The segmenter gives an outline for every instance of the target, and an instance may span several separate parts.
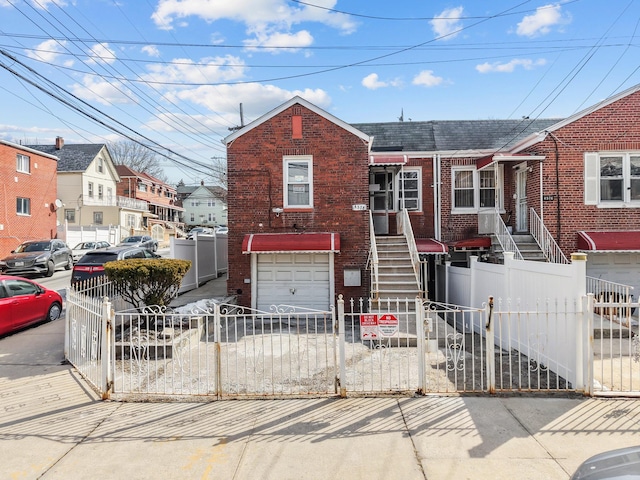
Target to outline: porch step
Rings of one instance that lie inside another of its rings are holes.
[[[420,289],[416,279],[407,242],[404,236],[380,236],[376,238],[376,243],[378,254],[378,294],[379,298],[406,299],[413,299],[420,294]]]
[[[548,261],[544,254],[535,240],[532,235],[524,233],[520,233],[518,234],[513,234],[512,237],[518,248],[524,260],[545,262]],[[502,248],[495,235],[492,235],[492,251],[495,258],[499,263],[504,263],[504,258]]]

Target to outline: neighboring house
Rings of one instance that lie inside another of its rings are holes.
[[[56,210],[60,204],[57,191],[57,157],[28,147],[0,140],[0,189],[2,208],[0,212],[0,258],[6,256],[22,242],[27,240],[56,238]]]
[[[184,209],[176,204],[177,195],[176,188],[156,178],[142,172],[138,172],[124,165],[117,165],[116,169],[120,178],[120,181],[117,188],[118,194],[131,200],[136,200],[144,202],[148,205],[148,213],[145,214],[149,221],[145,220],[145,227],[150,227],[153,223],[168,224],[179,224],[181,214]]]
[[[57,219],[60,224],[67,222],[69,227],[88,226],[115,225],[138,228],[142,223],[147,207],[145,202],[135,201],[117,195],[117,185],[120,180],[107,147],[105,144],[65,144],[63,137],[57,137],[54,145],[34,145],[30,147],[58,157],[57,176],[57,187],[62,205],[57,211]]]
[[[227,206],[224,200],[226,196],[223,188],[216,186],[206,186],[203,181],[199,186],[177,186],[178,197],[182,199],[182,206],[185,210],[182,214],[182,220],[188,229],[195,226],[208,226],[227,225]]]
[[[418,252],[427,265],[425,282],[431,295],[436,265],[459,251],[475,254],[493,250],[490,236],[499,233],[508,250],[520,240],[507,232],[535,234],[542,254],[550,261],[563,261],[577,250],[588,251],[587,274],[632,285],[640,292],[640,86],[636,86],[566,119],[537,119],[376,123],[348,125],[297,96],[226,138],[229,187],[229,224],[230,292],[240,292],[240,303],[263,309],[278,302],[309,306],[315,303],[299,299],[316,291],[323,299],[341,293],[350,298],[369,295],[372,239],[381,244],[385,237],[402,233],[398,227],[407,211]],[[367,209],[371,210],[374,234],[370,236]],[[560,254],[553,253],[557,241]],[[323,239],[335,241],[329,246]]]

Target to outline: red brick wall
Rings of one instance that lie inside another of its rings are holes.
[[[51,206],[57,197],[57,161],[19,148],[4,144],[0,144],[0,214],[0,224],[4,225],[0,233],[0,258],[5,256],[22,242],[26,240],[56,238],[56,214],[52,211]],[[30,156],[31,174],[16,172],[16,157],[18,153]],[[31,216],[19,216],[16,212],[16,201],[17,197],[29,198],[31,205]]]
[[[598,206],[584,204],[584,153],[605,151],[640,152],[640,91],[602,108],[554,132],[542,142],[528,149],[530,153],[547,155],[543,167],[543,195],[556,195],[556,201],[543,201],[544,223],[555,238],[560,230],[560,246],[567,257],[577,249],[577,230],[611,230],[640,229],[640,208],[625,207],[617,208],[598,208]],[[535,186],[530,182],[529,203],[540,214],[540,200],[537,196],[539,189],[539,171],[537,166],[529,177],[535,179]],[[558,175],[556,175],[556,143],[558,155]],[[559,180],[559,189],[555,184]],[[560,204],[558,209],[557,198]]]
[[[336,232],[340,234],[341,252],[335,255],[335,294],[344,294],[346,298],[368,296],[369,279],[365,268],[368,255],[369,233],[368,211],[352,211],[352,204],[369,204],[368,187],[368,147],[361,139],[321,116],[299,105],[295,105],[236,139],[227,149],[229,243],[229,293],[236,294],[240,291],[239,300],[242,305],[251,305],[250,284],[245,284],[244,279],[251,278],[250,255],[242,254],[242,242],[245,234],[256,233],[321,232]],[[283,159],[284,155],[313,155],[313,210],[287,210],[278,217],[271,208],[283,206]],[[362,272],[362,287],[344,287],[343,268],[359,268]],[[302,138],[293,138],[292,127],[294,114],[302,117]]]

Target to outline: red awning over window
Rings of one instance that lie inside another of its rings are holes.
[[[243,253],[269,253],[292,252],[340,252],[340,237],[338,233],[283,233],[281,234],[249,234],[244,236],[242,248]]]
[[[578,250],[584,251],[601,252],[633,252],[640,251],[640,231],[578,231]]]
[[[434,239],[421,238],[423,239],[415,239],[416,244],[417,248],[419,254],[435,254],[435,255],[448,253],[448,249],[446,245]]]

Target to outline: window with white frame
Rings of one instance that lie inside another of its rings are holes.
[[[65,220],[69,223],[75,223],[75,213],[76,213],[75,209],[66,209],[64,210]]]
[[[475,213],[480,209],[495,208],[503,211],[503,165],[498,165],[493,168],[486,168],[479,171],[474,166],[456,167],[452,167],[452,212],[465,213]]]
[[[313,160],[311,156],[296,156],[294,157],[284,157],[284,207],[313,207]]]
[[[195,220],[195,215],[194,213],[190,213],[190,222],[194,222]]]
[[[103,212],[99,211],[95,211],[97,212],[93,212],[93,224],[98,225],[102,225],[103,223]]]
[[[398,175],[399,186],[398,189],[398,210],[404,208],[410,211],[422,211],[421,188],[422,183],[421,178],[421,168],[409,168],[405,167]]]
[[[99,157],[97,160],[97,162],[96,167],[98,172],[103,173],[104,171],[104,162],[103,158]]]
[[[21,154],[17,154],[16,161],[16,168],[17,172],[26,173],[30,173],[30,157],[26,155]]]
[[[137,186],[139,191],[144,192],[148,191],[147,190],[147,185],[142,182],[139,182]]]
[[[584,200],[586,205],[597,205],[601,207],[640,206],[640,152],[613,152],[609,153],[584,153]]]
[[[94,186],[93,182],[89,182],[88,185],[88,196],[92,198],[94,195]]]
[[[136,216],[132,214],[127,214],[126,217],[126,226],[135,228],[136,226]]]
[[[28,198],[17,197],[16,206],[16,213],[19,215],[30,215],[30,199]]]
[[[103,186],[102,184],[98,184],[98,197],[99,199],[103,199]]]

